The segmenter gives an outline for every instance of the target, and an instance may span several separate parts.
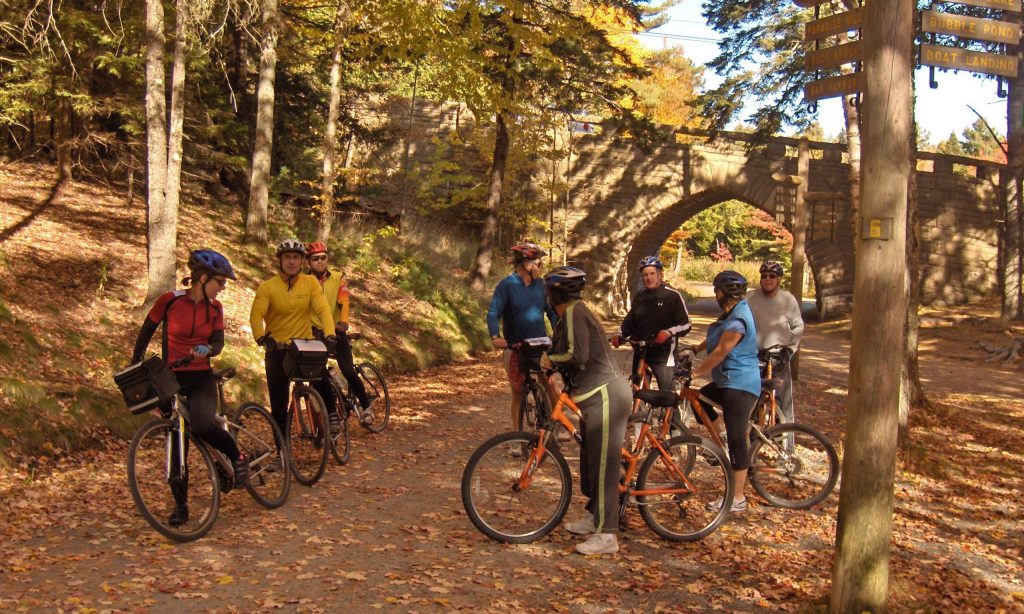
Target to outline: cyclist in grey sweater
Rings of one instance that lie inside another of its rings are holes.
[[[760,266],[760,286],[747,293],[746,299],[754,318],[759,350],[781,344],[785,346],[784,359],[780,365],[774,369],[773,376],[784,381],[778,397],[778,405],[781,422],[794,422],[794,410],[792,390],[792,379],[789,360],[799,347],[804,328],[800,307],[793,295],[780,290],[780,283],[784,273],[782,265],[776,261],[768,260]]]

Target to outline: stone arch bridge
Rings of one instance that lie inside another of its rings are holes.
[[[579,139],[569,175],[570,204],[568,222],[570,260],[585,269],[593,279],[591,297],[605,313],[619,313],[628,307],[629,291],[639,285],[636,265],[641,257],[655,253],[678,225],[703,210],[733,198],[768,212],[792,231],[795,208],[795,187],[777,178],[796,174],[796,138],[776,138],[757,152],[748,151],[749,134],[724,133],[709,143],[699,131],[689,131],[680,139],[695,141],[667,144],[647,154],[631,144],[589,135]],[[997,223],[1000,195],[998,162],[919,152],[917,178],[919,204],[923,303],[961,303],[997,294]],[[810,142],[809,193],[817,198],[807,200],[808,222],[805,251],[816,286],[819,314],[824,318],[848,312],[852,305],[854,259],[849,189],[849,166],[843,144]]]
[[[569,195],[565,233],[569,261],[586,269],[591,279],[589,294],[596,308],[608,314],[623,312],[629,302],[629,290],[638,286],[636,265],[640,258],[654,253],[681,223],[703,210],[733,198],[766,211],[792,230],[795,208],[795,188],[772,177],[797,174],[797,138],[776,138],[756,151],[749,148],[750,134],[723,132],[712,142],[704,132],[680,129],[675,140],[646,153],[630,141],[599,135],[575,135],[572,156],[557,172],[566,179]],[[923,152],[918,154],[917,186],[919,203],[923,303],[961,303],[997,294],[998,229],[1001,163]],[[823,318],[848,312],[852,304],[854,258],[849,193],[849,166],[843,144],[810,142],[808,192],[827,197],[807,201],[808,224],[804,251],[815,283],[819,312]],[[405,142],[405,168],[435,164],[437,136],[466,129],[473,124],[472,114],[462,104],[393,101],[391,106],[371,110]],[[375,157],[403,180],[384,187],[372,205],[396,213],[406,210],[407,194],[415,191],[405,185],[401,147],[393,147],[390,152],[378,152]],[[542,168],[532,184],[542,185],[551,179]]]

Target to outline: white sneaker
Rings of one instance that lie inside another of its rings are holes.
[[[737,513],[746,511],[748,507],[747,500],[745,497],[743,499],[733,500],[730,507],[730,512]],[[712,511],[720,509],[723,504],[723,497],[720,496],[705,506],[707,510]]]
[[[618,552],[619,548],[616,535],[613,533],[597,533],[592,535],[583,542],[576,545],[576,551],[581,554],[588,555],[613,554]]]
[[[594,534],[596,528],[592,514],[588,514],[576,520],[565,523],[566,530],[575,535],[589,535]]]

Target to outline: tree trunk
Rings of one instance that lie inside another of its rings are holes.
[[[146,303],[174,287],[175,260],[174,255],[176,222],[171,212],[167,211],[165,194],[167,173],[167,127],[164,59],[164,12],[161,0],[146,0],[146,94],[147,156],[147,229],[148,285]]]
[[[684,241],[680,239],[677,246],[676,257],[673,272],[675,276],[680,275],[682,268],[682,264],[685,245]]]
[[[68,181],[72,179],[72,170],[71,147],[73,136],[73,109],[68,99],[62,97],[58,100],[54,113],[54,123],[55,127],[54,136],[57,158],[57,178],[58,182]]]
[[[186,29],[188,21],[189,0],[177,0],[173,65],[171,89],[171,99],[167,151],[167,169],[164,207],[169,220],[167,232],[170,236],[171,257],[173,266],[176,243],[176,229],[180,196],[181,172],[183,159],[182,146],[184,113],[186,57]],[[174,283],[172,270],[172,288]]]
[[[1003,180],[1005,199],[1002,212],[1003,223],[1000,227],[1000,285],[1003,289],[1001,315],[1009,319],[1024,319],[1024,261],[1022,252],[1024,248],[1024,70],[1015,78],[1009,80],[1009,92],[1007,104],[1008,130],[1007,138],[1008,146],[1006,173],[1007,177]],[[1024,57],[1024,43],[1015,47],[1009,46],[1009,53],[1017,56],[1019,63]],[[1017,13],[1014,18],[1020,23],[1023,14]]]
[[[470,287],[476,290],[482,290],[491,266],[493,250],[504,181],[506,162],[510,144],[510,139],[505,117],[502,112],[497,112],[496,117],[496,137],[490,177],[489,190],[486,208],[486,215],[481,234],[480,243],[470,275]]]
[[[273,137],[273,121],[277,56],[276,49],[279,33],[278,0],[264,0],[263,29],[259,78],[257,93],[257,113],[250,185],[250,194],[245,229],[245,241],[259,243],[266,241],[268,236],[267,220]]]
[[[330,234],[335,215],[334,204],[335,161],[337,148],[337,127],[341,103],[341,68],[343,47],[349,10],[346,1],[339,1],[335,21],[335,35],[330,80],[329,103],[322,147],[323,163],[317,234],[317,240],[326,241]]]
[[[809,164],[810,156],[808,139],[804,137],[799,140],[797,168],[800,182],[796,187],[796,191],[793,224],[793,230],[792,267],[790,279],[790,292],[796,300],[798,305],[802,310],[803,298],[803,283],[806,257],[805,250],[808,216],[807,205],[805,196],[809,187]],[[799,380],[799,353],[792,357],[790,364],[790,373],[793,381]]]
[[[830,607],[834,613],[886,612],[887,608],[889,552],[892,532],[893,491],[901,374],[904,354],[904,329],[906,318],[906,238],[908,177],[910,172],[910,143],[913,135],[911,78],[913,66],[911,56],[914,27],[914,4],[900,0],[878,0],[866,4],[867,17],[863,28],[866,88],[863,109],[862,218],[882,229],[891,224],[890,238],[861,236],[856,255],[856,263],[847,426]]]

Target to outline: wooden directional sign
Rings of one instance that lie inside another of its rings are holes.
[[[808,42],[847,32],[862,27],[864,13],[862,8],[855,9],[835,14],[828,17],[807,22],[804,28],[804,40]]]
[[[1016,44],[1020,41],[1021,29],[1020,24],[996,20],[977,18],[928,10],[923,10],[922,15],[922,27],[925,32],[954,35],[960,37],[1001,43]]]
[[[1016,56],[977,52],[944,46],[921,44],[921,63],[925,65],[976,72],[1007,77],[1016,77],[1018,73],[1018,64]]]
[[[861,41],[856,41],[844,44],[832,46],[822,49],[807,52],[805,56],[805,69],[810,71],[825,68],[832,68],[862,60],[861,59]]]
[[[804,98],[809,101],[855,93],[864,90],[864,75],[861,71],[822,79],[812,82],[804,86]]]
[[[996,9],[1014,12],[1022,12],[1022,0],[956,0],[956,3],[987,8]]]

